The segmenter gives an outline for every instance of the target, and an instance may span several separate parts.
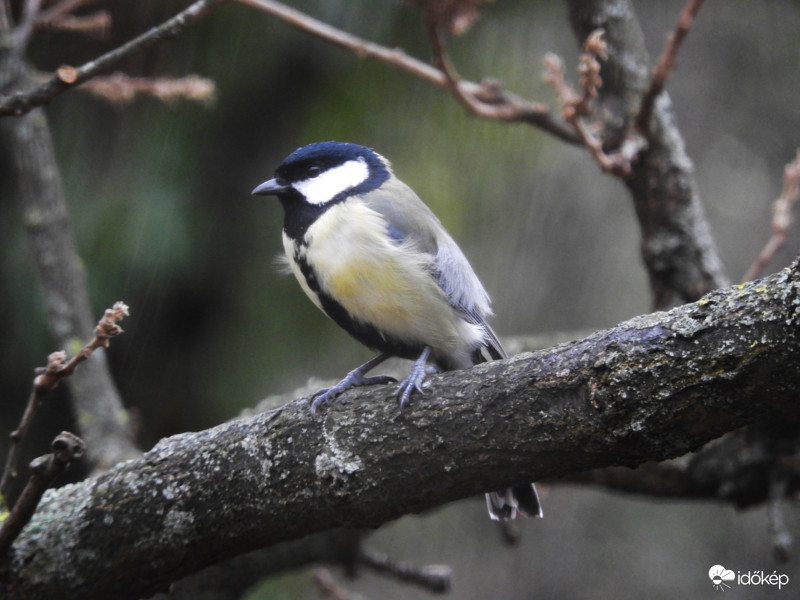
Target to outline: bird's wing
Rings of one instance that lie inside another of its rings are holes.
[[[462,313],[468,321],[481,326],[486,332],[486,343],[490,356],[495,359],[506,356],[496,336],[486,320],[491,313],[489,296],[463,253],[435,215],[413,190],[398,180],[392,180],[364,197],[365,203],[385,219],[391,237],[399,243],[410,243],[417,251],[430,255],[431,274],[448,299],[452,306]]]
[[[386,182],[379,188],[370,192],[362,197],[367,206],[379,214],[386,221],[390,236],[399,243],[412,243],[418,251],[435,256],[438,249],[437,239],[440,231],[444,230],[439,220],[409,187],[398,180],[394,179]]]

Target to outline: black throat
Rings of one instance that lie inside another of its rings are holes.
[[[299,242],[302,241],[304,236],[308,229],[325,211],[329,209],[332,203],[328,203],[320,205],[315,205],[305,202],[301,195],[296,192],[279,195],[279,199],[284,210],[284,231],[289,238]]]

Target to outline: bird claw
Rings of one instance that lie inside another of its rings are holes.
[[[396,379],[390,376],[380,375],[365,377],[365,373],[388,358],[388,354],[381,354],[352,371],[343,379],[333,387],[320,389],[311,398],[310,412],[313,416],[319,407],[330,402],[347,390],[358,386],[397,383]],[[400,383],[397,393],[401,409],[407,404],[412,394],[415,390],[424,395],[422,385],[427,375],[438,372],[437,368],[426,364],[431,352],[430,347],[425,347],[417,360],[415,361],[409,376]]]
[[[427,365],[427,361],[430,351],[427,347],[420,357],[416,360],[408,377],[400,383],[397,394],[401,409],[407,404],[412,394],[415,390],[424,396],[425,392],[422,385],[427,375],[435,373],[438,371],[435,367]]]
[[[425,392],[421,386],[425,376],[424,372],[422,376],[419,380],[412,381],[410,376],[400,384],[397,395],[399,399],[400,408],[402,409],[408,402],[412,394],[415,390],[424,396]]]
[[[321,406],[329,403],[346,391],[352,388],[370,385],[385,384],[398,382],[392,376],[380,375],[366,377],[356,370],[349,374],[337,384],[329,388],[323,388],[312,395],[312,401],[310,409],[311,416],[315,415],[317,409]]]

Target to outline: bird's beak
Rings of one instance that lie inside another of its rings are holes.
[[[251,191],[251,195],[277,195],[291,188],[289,186],[279,183],[275,177],[259,185]]]

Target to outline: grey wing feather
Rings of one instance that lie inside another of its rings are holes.
[[[361,197],[370,208],[380,214],[387,222],[390,234],[396,241],[401,242],[411,239],[419,251],[433,255],[437,253],[437,230],[443,230],[441,223],[433,213],[408,186],[395,179],[391,179],[378,188]]]
[[[498,339],[486,320],[491,313],[489,296],[463,253],[435,215],[410,188],[399,180],[393,179],[363,197],[368,206],[380,214],[387,221],[390,235],[399,242],[410,241],[420,251],[431,255],[432,274],[452,305],[463,314],[469,321],[481,326],[486,332],[486,341],[490,356],[495,359],[507,357]]]

